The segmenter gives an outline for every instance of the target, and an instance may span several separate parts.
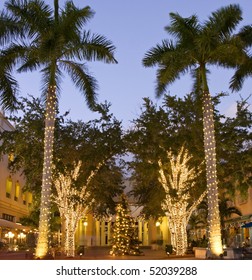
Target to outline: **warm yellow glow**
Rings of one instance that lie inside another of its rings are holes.
[[[9,231],[6,235],[5,233],[5,237],[8,238],[13,238],[14,237],[14,233],[10,232]]]
[[[57,194],[52,196],[52,198],[57,205],[59,210],[62,221],[64,221],[65,231],[64,241],[63,242],[64,250],[67,256],[71,257],[75,256],[75,234],[78,224],[82,218],[84,218],[83,225],[86,228],[88,225],[87,217],[84,216],[88,209],[90,201],[88,202],[90,196],[90,192],[86,189],[99,170],[103,163],[98,164],[95,170],[91,171],[87,179],[85,184],[83,184],[82,188],[78,189],[75,188],[73,183],[77,180],[80,174],[80,169],[82,165],[82,161],[78,161],[74,166],[73,170],[69,171],[65,170],[65,173],[59,173],[54,181],[55,189],[56,187]],[[80,199],[76,199],[77,196]]]
[[[212,100],[210,94],[208,90],[203,92],[204,96],[203,101],[203,117],[204,140],[204,144],[206,167],[207,190],[208,208],[208,233],[210,250],[212,255],[218,256],[223,253],[222,243],[221,236],[220,221],[218,199],[217,171],[216,164],[216,145],[215,141],[214,120]]]
[[[175,249],[177,255],[185,255],[187,248],[187,233],[186,229],[188,221],[192,213],[196,208],[199,203],[203,200],[205,193],[203,193],[191,206],[190,201],[189,188],[193,188],[195,185],[195,180],[201,170],[200,169],[197,173],[195,168],[191,168],[188,163],[192,157],[186,149],[182,146],[179,152],[176,156],[171,152],[167,152],[167,158],[169,162],[169,167],[164,167],[161,160],[158,161],[159,169],[159,180],[161,184],[165,191],[166,195],[164,200],[162,204],[162,207],[166,214],[168,221],[169,228],[171,233],[171,244]],[[175,191],[177,196],[175,197],[170,195],[171,190]],[[165,172],[166,168],[167,169],[172,171],[169,173]],[[190,182],[190,186],[188,186],[188,182]]]

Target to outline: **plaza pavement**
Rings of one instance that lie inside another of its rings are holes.
[[[113,256],[109,254],[109,248],[99,247],[91,247],[89,248],[85,248],[85,252],[82,256],[77,256],[74,258],[67,258],[63,256],[56,254],[54,260],[69,260],[73,259],[84,260],[166,260],[177,259],[190,260],[194,260],[195,258],[193,254],[188,254],[182,257],[179,257],[175,255],[167,255],[165,250],[161,249],[157,250],[147,249],[142,249],[144,255],[136,256],[129,255],[119,256]],[[32,260],[33,258],[32,253],[22,252],[0,252],[0,260]]]

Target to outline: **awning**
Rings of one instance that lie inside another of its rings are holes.
[[[1,219],[0,220],[0,227],[5,228],[19,229],[22,230],[29,230],[30,228],[26,226],[20,225],[22,224],[12,222],[7,220]]]
[[[250,223],[247,223],[241,226],[243,228],[247,228],[252,227],[252,222],[248,222]]]

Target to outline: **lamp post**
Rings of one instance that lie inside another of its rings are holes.
[[[11,244],[11,240],[14,236],[14,232],[13,234],[11,231],[7,233],[6,232],[5,237],[9,239],[9,244]]]
[[[22,244],[24,239],[25,239],[26,235],[26,233],[25,235],[22,231],[19,235],[18,233],[18,237],[20,244]]]

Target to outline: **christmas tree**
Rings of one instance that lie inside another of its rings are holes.
[[[121,202],[117,204],[116,211],[116,216],[114,224],[112,230],[112,248],[110,252],[111,255],[140,255],[143,253],[139,249],[139,243],[136,230],[135,229],[135,223],[133,218],[129,214],[129,208],[127,200],[124,194],[121,198]]]

